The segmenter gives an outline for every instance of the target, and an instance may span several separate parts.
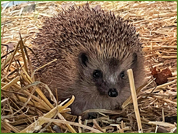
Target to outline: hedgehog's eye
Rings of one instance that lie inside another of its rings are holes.
[[[123,70],[120,74],[120,78],[123,79],[125,76],[125,72]]]
[[[88,58],[86,54],[84,53],[83,52],[80,56],[80,59],[81,63],[87,67]]]
[[[94,70],[93,74],[93,78],[98,79],[98,78],[102,78],[103,75],[101,70]]]

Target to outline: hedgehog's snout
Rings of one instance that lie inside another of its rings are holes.
[[[117,97],[118,95],[118,93],[116,89],[114,88],[110,88],[108,92],[108,95],[111,97]]]

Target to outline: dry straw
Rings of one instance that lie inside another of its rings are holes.
[[[112,1],[100,2],[90,1],[89,3],[91,7],[98,9],[102,8],[107,11],[114,11],[115,15],[119,15],[125,19],[126,19],[136,27],[140,39],[143,44],[143,49],[145,57],[145,64],[147,72],[145,81],[140,88],[136,89],[134,102],[131,96],[126,101],[122,106],[123,110],[118,110],[95,109],[84,111],[83,116],[89,112],[96,112],[99,116],[95,119],[81,120],[81,117],[77,118],[76,116],[70,114],[70,106],[74,100],[74,96],[63,102],[58,102],[58,98],[53,94],[48,86],[41,82],[35,80],[34,75],[37,70],[33,70],[28,55],[32,53],[30,48],[32,39],[35,38],[36,34],[43,24],[44,17],[50,17],[75,4],[80,6],[85,4],[87,2],[61,2],[63,1],[50,2],[44,1],[46,2],[32,2],[16,6],[8,7],[9,2],[5,2],[6,6],[1,7],[1,133],[9,133],[13,132],[17,133],[24,132],[46,132],[51,133],[55,132],[59,133],[63,132],[66,133],[70,132],[74,133],[79,132],[98,133],[102,132],[117,133],[138,133],[139,130],[144,133],[157,132],[175,132],[177,126],[176,121],[177,123],[177,1],[168,1],[120,1],[110,2]],[[161,70],[166,68],[170,69],[173,76],[168,79],[168,82],[158,86],[155,84],[150,72],[150,67],[156,67]],[[50,98],[45,97],[44,90],[49,94]],[[43,65],[40,69],[47,66]],[[50,64],[54,61],[52,61],[47,64]]]

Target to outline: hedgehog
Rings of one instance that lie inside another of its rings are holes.
[[[77,115],[81,115],[83,111],[90,109],[105,109],[112,110],[121,109],[121,106],[126,99],[130,96],[130,91],[129,82],[127,74],[127,69],[132,69],[134,74],[135,84],[136,88],[142,85],[144,80],[144,58],[142,50],[142,46],[135,28],[127,21],[111,12],[108,12],[101,9],[97,10],[90,8],[89,4],[86,4],[81,7],[73,6],[68,9],[63,11],[57,15],[49,18],[46,18],[43,25],[40,29],[32,43],[34,52],[36,56],[31,56],[32,65],[35,69],[57,58],[56,61],[41,69],[36,73],[35,78],[48,85],[54,94],[57,94],[58,99],[62,101],[74,95],[75,99],[72,105],[70,106],[71,110],[71,114]]]

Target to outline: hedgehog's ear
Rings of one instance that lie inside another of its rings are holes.
[[[132,63],[133,65],[137,60],[137,53],[133,53],[132,58],[133,56]]]
[[[87,54],[85,53],[81,53],[79,56],[79,60],[81,64],[87,67],[88,59]]]

